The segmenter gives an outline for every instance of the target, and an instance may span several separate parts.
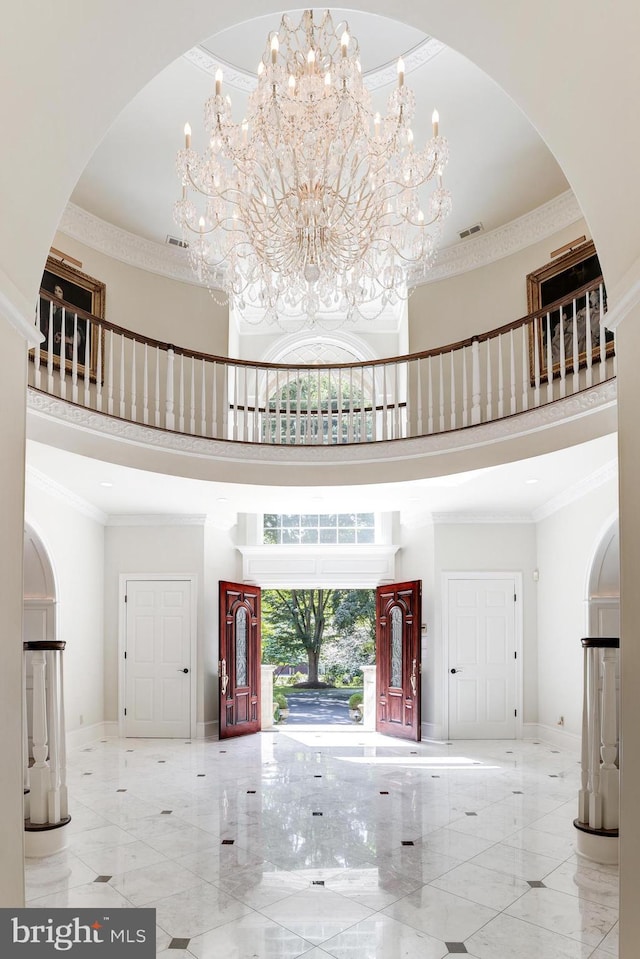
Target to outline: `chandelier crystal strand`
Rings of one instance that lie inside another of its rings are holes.
[[[210,145],[201,155],[191,147],[191,127],[185,126],[185,146],[176,159],[183,194],[174,207],[195,275],[212,289],[225,289],[235,309],[259,308],[260,321],[274,322],[297,315],[309,326],[332,314],[352,318],[367,304],[379,311],[407,295],[409,273],[412,282],[425,274],[434,259],[443,220],[451,211],[451,199],[441,180],[448,158],[448,144],[439,133],[439,117],[433,112],[433,135],[423,151],[416,149],[410,124],[415,112],[415,97],[404,81],[404,63],[398,62],[398,85],[389,96],[385,116],[372,112],[371,98],[363,82],[357,41],[344,22],[335,28],[328,10],[317,24],[312,12],[306,10],[297,26],[285,14],[278,30],[270,35],[258,71],[258,85],[249,97],[247,116],[240,124],[233,121],[230,98],[224,95],[222,70],[216,73],[214,93],[205,104],[205,123]],[[420,190],[429,181],[436,183],[425,210],[421,204]]]

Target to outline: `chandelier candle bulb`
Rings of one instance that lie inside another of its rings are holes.
[[[216,96],[221,95],[221,88],[222,84],[223,74],[222,69],[218,68],[215,74],[215,92]]]
[[[376,139],[380,139],[380,130],[381,118],[379,113],[377,112],[374,118],[374,134]]]
[[[342,35],[341,40],[341,52],[342,58],[346,58],[348,53],[348,49],[349,43],[350,38],[348,32],[345,30]]]
[[[185,143],[185,149],[189,150],[191,146],[191,125],[187,122],[184,127]]]
[[[438,137],[439,131],[439,114],[437,109],[434,109],[432,116],[432,120],[433,136],[434,138]]]
[[[398,76],[398,86],[401,87],[404,85],[404,75],[405,65],[401,56],[398,60],[397,68]]]
[[[272,65],[276,65],[277,61],[277,57],[279,49],[279,42],[277,34],[274,34],[271,39],[271,59]]]
[[[291,76],[290,74],[288,82],[289,89],[292,94],[295,90],[296,83],[295,78],[292,74]]]

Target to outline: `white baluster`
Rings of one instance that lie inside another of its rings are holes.
[[[260,442],[259,421],[259,380],[258,367],[254,367],[254,399],[253,422],[253,436],[254,442]],[[296,383],[296,435],[299,436],[299,408],[300,404],[299,391],[299,377]]]
[[[537,331],[542,332],[542,317],[537,317],[535,323],[534,348],[534,408],[540,407],[540,391],[541,373],[540,338]]]
[[[601,728],[599,682],[600,666],[600,651],[597,647],[590,650],[589,679],[589,746],[590,750],[589,763],[590,770],[589,793],[589,827],[597,829],[602,828],[602,798],[600,786],[600,742]]]
[[[589,734],[589,670],[590,650],[586,645],[583,649],[583,697],[582,720],[581,757],[581,788],[578,795],[578,821],[587,824],[589,820],[589,765],[590,757]]]
[[[41,385],[41,346],[38,336],[38,341],[34,349],[34,385],[36,389],[40,389]],[[37,332],[42,332],[41,313],[41,307],[42,301],[40,297],[38,297],[36,308],[35,321],[35,327]]]
[[[402,397],[400,383],[402,382],[400,364],[397,360],[393,365],[394,369],[394,405],[395,415],[394,438],[399,438],[402,436],[401,427],[401,407]]]
[[[497,412],[498,418],[502,418],[504,415],[504,383],[503,360],[502,334],[498,334],[498,414]]]
[[[285,395],[285,443],[290,444],[291,424],[291,402],[290,379],[290,372],[287,368],[286,374]]]
[[[370,406],[371,410],[371,440],[375,442],[378,438],[381,424],[379,418],[378,408],[377,383],[377,371],[379,367],[371,367],[371,375],[369,396],[365,397],[363,394],[363,406]],[[366,435],[361,438],[366,440]],[[362,373],[364,378],[364,369]]]
[[[387,407],[388,403],[387,380],[387,365],[386,363],[382,365],[382,439],[383,441],[388,439],[388,426]],[[375,420],[376,415],[374,411],[373,417]]]
[[[190,377],[191,381],[190,400],[190,412],[189,431],[191,435],[195,434],[196,411],[195,392],[196,369],[195,358],[192,354],[191,361],[191,372]]]
[[[462,367],[462,426],[467,427],[469,423],[469,409],[467,359],[467,348],[463,346],[460,352]]]
[[[613,829],[619,826],[619,771],[616,765],[618,747],[616,682],[615,669],[618,658],[618,650],[614,648],[605,648],[603,652],[602,669],[602,714],[601,753],[602,765],[600,771],[600,782],[602,797],[602,825],[604,829]]]
[[[124,334],[120,334],[120,361],[119,384],[119,414],[121,418],[124,418],[126,414],[126,398],[125,375],[125,339]]]
[[[439,432],[443,432],[445,428],[444,392],[443,354],[439,352]]]
[[[510,411],[513,416],[517,411],[516,380],[515,340],[513,327],[510,331],[510,345],[509,349],[510,355]]]
[[[47,760],[48,748],[47,737],[46,696],[46,662],[44,650],[33,650],[32,655],[33,695],[32,706],[33,710],[32,719],[32,750],[35,763],[31,770],[30,817],[32,823],[41,824],[48,822],[48,794],[50,786],[50,772]]]
[[[522,382],[522,411],[527,411],[529,407],[529,383],[530,377],[527,346],[527,329],[534,340],[536,336],[536,325],[535,320],[530,324],[521,326],[520,330],[521,336]]]
[[[474,338],[472,342],[471,352],[472,356],[472,398],[471,423],[474,425],[481,423],[481,398],[480,375],[480,348],[478,339]]]
[[[103,332],[101,323],[98,328],[97,364],[96,397],[96,407],[98,411],[102,411],[103,385]]]
[[[63,820],[67,818],[69,814],[68,809],[68,797],[66,763],[66,731],[65,708],[64,685],[64,660],[62,650],[58,654],[59,698],[58,702],[59,716],[58,729],[59,727],[59,774],[60,784],[59,789],[60,815]]]
[[[58,713],[59,695],[58,651],[50,650],[46,652],[48,679],[46,694],[48,727],[50,779],[50,786],[47,797],[47,819],[49,823],[60,823],[60,768],[59,745],[59,717]]]
[[[160,427],[160,350],[159,346],[156,346],[155,357],[156,355],[155,372],[155,395],[154,399],[155,403],[155,426]]]
[[[86,320],[83,366],[84,406],[88,408],[90,404],[91,361],[91,345],[95,331],[92,321]],[[98,379],[100,375],[99,367],[95,372]]]
[[[166,385],[165,402],[165,428],[169,430],[175,430],[174,400],[174,366],[175,354],[173,348],[169,347],[167,351]]]
[[[78,318],[76,313],[74,313],[73,320],[72,358],[72,402],[77,403],[78,401]]]
[[[54,391],[54,379],[53,375],[54,363],[54,333],[53,329],[54,323],[53,321],[54,309],[53,301],[49,301],[49,319],[48,328],[47,351],[47,390],[52,395]]]
[[[217,392],[218,388],[217,381],[217,367],[218,365],[214,359],[212,366],[212,429],[211,434],[214,439],[218,436],[218,415]]]
[[[231,422],[229,418],[230,410],[229,374],[230,374],[229,364],[226,361],[223,365],[223,411],[222,436],[227,439],[231,439]]]
[[[130,396],[130,412],[132,422],[137,422],[137,381],[136,358],[136,341],[133,337],[131,340],[131,373]]]
[[[593,373],[592,369],[593,363],[592,333],[591,328],[591,307],[589,293],[585,293],[585,339],[586,361],[586,386],[591,387],[593,383]]]
[[[433,387],[432,364],[432,358],[429,354],[428,361],[428,424],[427,431],[429,435],[433,433],[434,422],[433,417],[434,410],[433,403]]]
[[[62,307],[61,314],[60,341],[58,353],[60,388],[60,397],[65,400],[67,393],[66,382],[66,330],[67,326],[66,319],[66,309]]]
[[[280,389],[279,370],[276,368],[275,375],[275,396],[274,425],[275,433],[274,442],[279,445],[281,441],[281,427],[280,404]]]
[[[108,364],[107,389],[107,411],[109,415],[113,415],[114,399],[114,361],[113,354],[114,332],[110,329],[108,332],[109,341]]]
[[[342,368],[338,368],[338,386],[336,424],[336,443],[341,444],[343,440],[343,411],[342,378]]]
[[[579,392],[579,362],[577,308],[575,297],[573,301],[572,318],[572,369],[573,373],[572,382],[572,387],[573,393]]]
[[[200,409],[201,416],[200,425],[200,435],[203,437],[207,435],[206,411],[206,365],[205,358],[201,357],[201,386]]]
[[[180,357],[178,391],[178,428],[179,432],[184,433],[185,419],[184,413],[185,409],[184,367],[184,354],[181,352]]]
[[[307,392],[307,433],[306,440],[307,444],[311,444],[314,442],[313,433],[312,405],[311,373],[311,370],[307,370],[306,378]]]
[[[486,388],[487,392],[486,405],[486,421],[489,422],[493,419],[492,406],[493,397],[492,390],[492,377],[491,354],[491,340],[487,338],[486,343]]]
[[[24,806],[24,819],[29,818],[30,798],[30,782],[28,725],[27,698],[26,676],[27,672],[27,657],[30,655],[25,651],[23,655],[24,666],[23,667],[23,691],[22,714],[23,748],[23,784]],[[39,350],[39,346],[35,348]]]
[[[559,312],[560,350],[559,356],[560,374],[560,397],[566,397],[566,359],[564,323],[565,323],[564,311],[560,308]]]
[[[418,358],[415,362],[416,372],[416,385],[417,407],[417,433],[413,435],[422,436],[423,434],[423,408],[422,385],[422,359]]]
[[[546,357],[547,379],[547,403],[553,402],[553,391],[554,367],[552,349],[551,320],[549,311],[547,312],[546,319]]]
[[[456,407],[456,387],[455,380],[454,357],[454,353],[453,349],[450,353],[450,427],[453,431],[457,428]]]
[[[148,345],[145,341],[144,347],[143,362],[143,423],[148,426],[149,420],[149,374],[148,351]]]
[[[606,357],[607,353],[606,332],[604,321],[603,287],[601,283],[598,289],[599,328],[600,372],[599,370],[600,383],[606,379]]]
[[[349,373],[349,398],[348,431],[348,439],[349,443],[354,443],[354,406],[353,402],[354,398],[353,371],[353,367],[351,367]],[[375,388],[374,390],[374,401],[375,399]]]

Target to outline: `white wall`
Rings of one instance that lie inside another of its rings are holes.
[[[106,284],[106,320],[123,328],[182,347],[218,355],[226,355],[228,336],[228,308],[218,306],[205,288],[165,277],[127,264],[97,251],[62,233],[57,233],[52,245],[82,262],[82,271]]]
[[[528,312],[526,275],[550,262],[550,252],[583,235],[590,237],[585,221],[580,220],[543,241],[487,265],[447,279],[424,284],[416,289],[409,300],[409,351],[414,352],[446,345],[496,328],[525,316]]]
[[[600,541],[617,513],[617,481],[610,480],[602,486],[590,492],[537,524],[539,582],[538,587],[538,625],[539,723],[544,726],[556,726],[560,716],[564,716],[564,730],[580,736],[581,730],[583,672],[581,638],[588,635],[588,579],[594,555]]]
[[[128,526],[107,526],[105,530],[104,595],[105,611],[105,647],[104,664],[105,720],[118,721],[118,678],[119,576],[125,573],[195,575],[197,594],[197,637],[199,656],[203,641],[203,525],[169,525],[163,525],[160,517],[156,526],[142,525],[133,518]],[[202,722],[203,706],[200,695],[197,702],[196,719]]]
[[[66,723],[68,732],[103,722],[104,715],[103,655],[104,651],[103,602],[103,582],[104,528],[102,523],[82,513],[60,497],[42,489],[31,481],[27,482],[25,511],[26,519],[40,538],[49,556],[56,582],[56,639],[67,642],[64,654]]]

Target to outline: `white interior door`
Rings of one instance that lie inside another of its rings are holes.
[[[127,580],[126,592],[125,699],[125,735],[132,737],[169,738],[189,738],[191,721],[191,581],[161,581]]]
[[[448,582],[449,688],[449,737],[453,739],[498,738],[515,738],[516,731],[516,578],[482,578],[454,579]]]

